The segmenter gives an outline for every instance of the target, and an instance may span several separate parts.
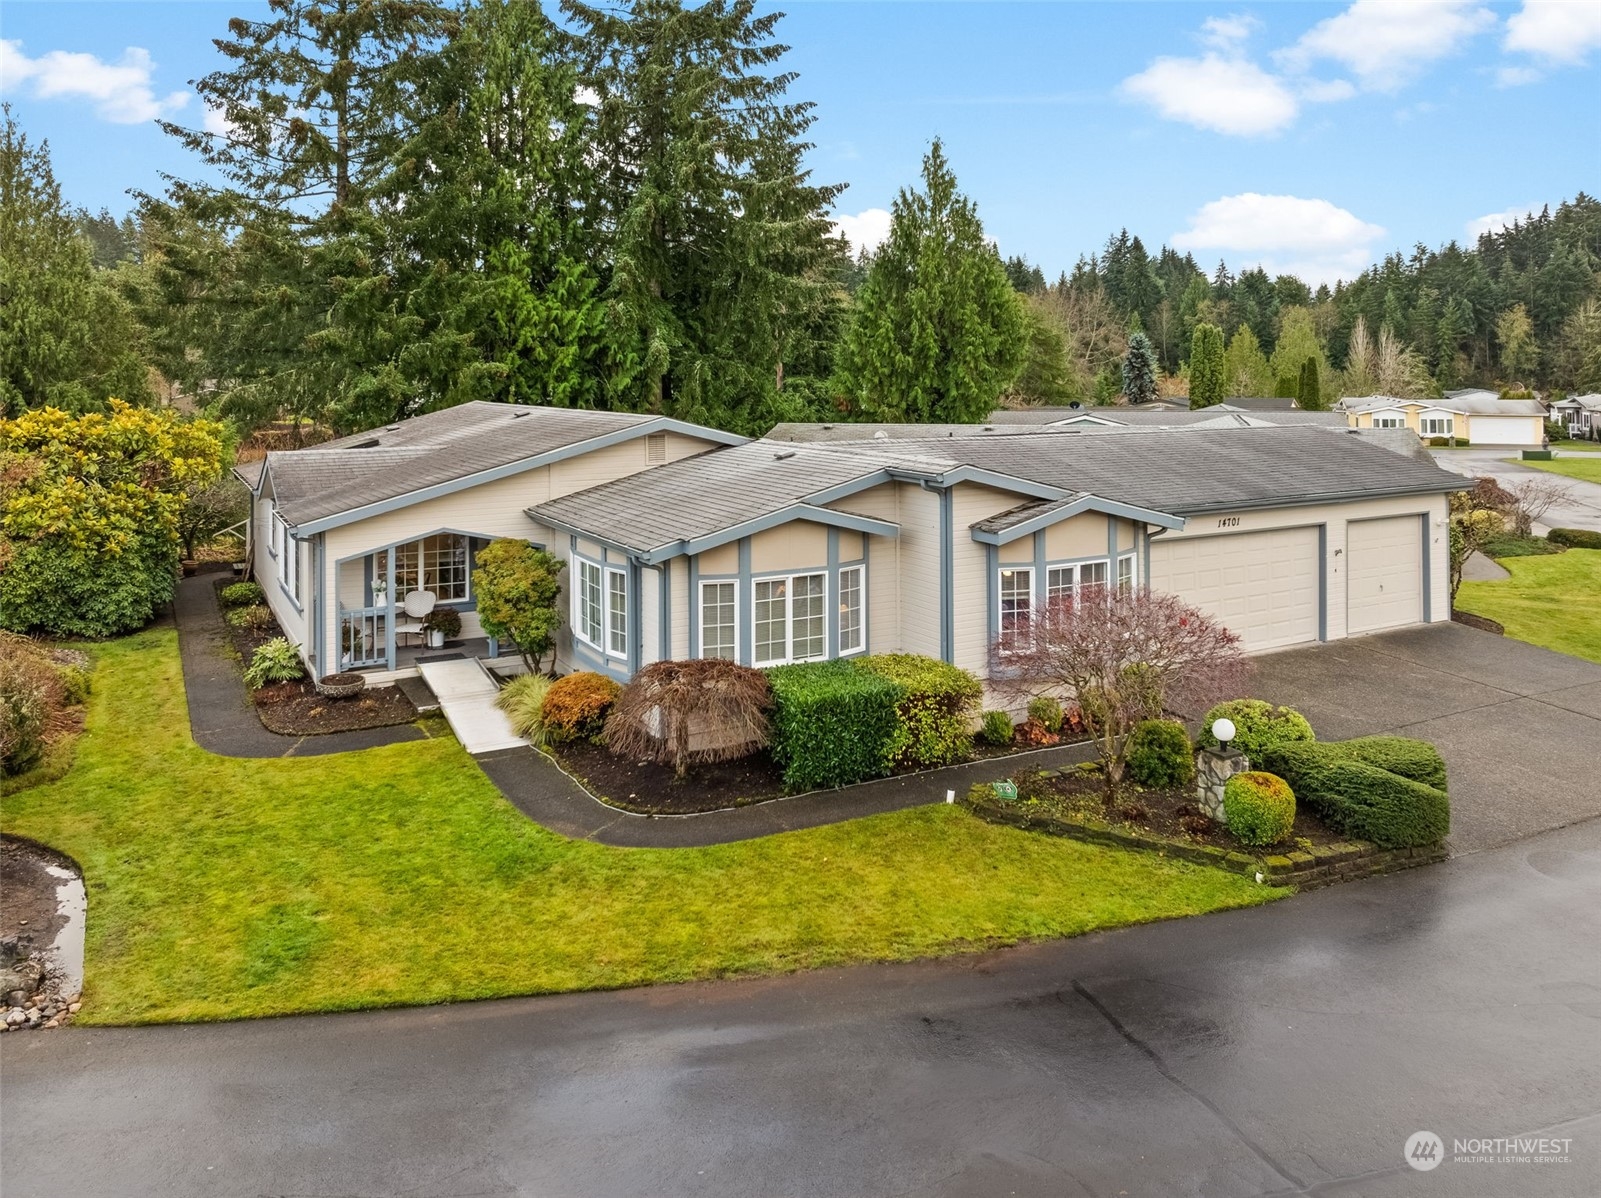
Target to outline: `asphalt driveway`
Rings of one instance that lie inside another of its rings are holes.
[[[1601,815],[1601,666],[1453,623],[1428,625],[1259,657],[1253,694],[1303,711],[1324,740],[1391,732],[1435,743],[1448,764],[1452,805],[1451,849],[1457,854],[1476,851]]]
[[[1520,450],[1509,447],[1439,450],[1432,455],[1441,467],[1471,477],[1490,476],[1509,486],[1534,476],[1555,481],[1566,489],[1567,496],[1552,508],[1537,526],[1538,531],[1557,527],[1580,528],[1601,531],[1601,485],[1571,478],[1521,464],[1517,459]],[[1557,457],[1597,456],[1589,451],[1557,450]]]

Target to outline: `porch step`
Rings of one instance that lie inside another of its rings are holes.
[[[420,676],[405,676],[396,680],[395,685],[413,705],[420,714],[428,714],[438,711],[440,707],[439,701],[427,684]]]
[[[423,680],[438,699],[439,705],[454,734],[469,753],[476,754],[517,747],[529,743],[514,733],[506,716],[495,705],[497,686],[477,659],[447,661],[419,662],[417,668]]]

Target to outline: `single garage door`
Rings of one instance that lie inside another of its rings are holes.
[[[1544,429],[1544,420],[1528,416],[1476,416],[1471,416],[1472,444],[1477,445],[1526,445],[1539,446],[1543,443]]]
[[[1347,584],[1348,630],[1352,633],[1369,632],[1423,621],[1422,550],[1422,519],[1415,515],[1355,522],[1347,526]]]
[[[1319,632],[1319,590],[1318,529],[1298,528],[1167,541],[1161,538],[1151,541],[1151,584],[1154,589],[1180,596],[1240,635],[1246,650],[1263,650],[1317,640]]]

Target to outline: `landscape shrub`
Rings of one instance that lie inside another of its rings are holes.
[[[1172,720],[1155,719],[1140,722],[1131,734],[1127,751],[1127,768],[1132,779],[1139,785],[1155,788],[1182,788],[1193,782],[1195,775],[1193,746],[1182,724]]]
[[[1063,707],[1059,700],[1049,696],[1036,696],[1029,701],[1027,709],[1028,718],[1038,721],[1051,733],[1059,734],[1062,730],[1064,718]]]
[[[251,690],[258,690],[272,683],[298,680],[304,676],[304,670],[296,646],[283,636],[268,641],[256,649],[249,664],[244,671],[244,681]]]
[[[1429,438],[1428,443],[1430,447],[1466,447],[1470,445],[1469,439],[1464,437],[1450,437],[1437,436]]]
[[[1336,742],[1339,748],[1354,759],[1444,791],[1448,791],[1446,766],[1437,749],[1428,742],[1406,737],[1377,735]]]
[[[1008,712],[997,710],[991,710],[983,713],[979,735],[986,744],[997,747],[1003,747],[1011,744],[1014,732],[1013,722]]]
[[[1554,544],[1574,548],[1601,550],[1601,532],[1585,529],[1555,528],[1548,533],[1547,540]]]
[[[859,669],[886,679],[902,690],[897,705],[897,729],[886,750],[889,768],[933,768],[965,760],[972,754],[972,721],[982,696],[982,686],[976,677],[965,670],[933,658],[911,654],[886,654],[853,659]]]
[[[1308,721],[1292,708],[1273,705],[1261,700],[1242,699],[1219,703],[1206,713],[1196,742],[1199,747],[1215,749],[1220,746],[1210,730],[1217,719],[1226,717],[1234,723],[1236,732],[1230,746],[1244,753],[1254,765],[1260,764],[1259,755],[1281,744],[1315,741],[1315,735]]]
[[[269,627],[275,620],[270,608],[264,605],[252,605],[250,606],[230,608],[224,611],[224,619],[232,627],[259,630]]]
[[[1365,761],[1348,748],[1349,742],[1283,744],[1264,754],[1263,766],[1286,779],[1303,802],[1334,830],[1372,842],[1388,849],[1436,844],[1450,832],[1449,801],[1445,791]]]
[[[1043,747],[1058,744],[1060,739],[1058,735],[1052,732],[1040,721],[1031,717],[1025,720],[1015,728],[1014,739],[1020,745],[1030,747]]]
[[[637,760],[648,760],[671,767],[680,779],[694,763],[732,760],[747,756],[768,744],[769,712],[773,702],[771,684],[763,671],[722,659],[689,659],[654,662],[637,672],[623,689],[607,719],[604,740],[612,753]]]
[[[767,671],[774,698],[771,741],[772,754],[790,791],[840,786],[887,774],[900,723],[897,707],[904,694],[903,688],[879,672],[859,668],[852,659],[779,666]]]
[[[566,566],[560,558],[519,538],[496,539],[477,553],[471,579],[479,621],[485,635],[515,644],[528,671],[537,674],[543,654],[555,648],[555,636],[561,622],[560,573]]]
[[[1233,776],[1225,783],[1223,801],[1225,819],[1229,832],[1243,843],[1252,846],[1264,846],[1278,843],[1288,836],[1293,827],[1295,815],[1295,793],[1286,780],[1269,772],[1247,771]]]
[[[517,676],[501,688],[496,698],[496,706],[506,714],[514,732],[538,748],[549,740],[543,717],[543,707],[546,696],[554,681],[545,674],[531,673]]]
[[[555,681],[545,694],[542,710],[542,717],[549,740],[556,742],[583,740],[598,742],[602,736],[606,719],[622,688],[617,682],[599,673],[580,671],[565,676]]]
[[[43,754],[46,736],[52,721],[65,706],[65,684],[61,673],[50,661],[46,651],[37,642],[22,636],[0,633],[0,775],[19,774],[33,767]]]
[[[219,591],[219,600],[222,606],[227,609],[262,605],[266,603],[266,596],[264,590],[258,583],[249,580],[228,584]]]
[[[62,660],[62,655],[71,651],[58,651],[50,655],[61,682],[62,688],[61,702],[67,706],[79,706],[86,702],[91,692],[93,665],[86,660]],[[74,659],[83,655],[73,654]]]

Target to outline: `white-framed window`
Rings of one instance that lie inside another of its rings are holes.
[[[1033,609],[1033,569],[1029,567],[1000,567],[998,580],[1000,648],[1004,651],[1022,647],[1026,641]]]
[[[737,654],[737,583],[730,580],[717,581],[701,581],[700,586],[700,655],[704,658],[735,659]]]
[[[754,665],[763,666],[822,659],[827,653],[826,622],[826,573],[820,572],[754,580],[752,587]]]
[[[446,533],[434,535],[395,546],[395,582],[393,588],[387,587],[388,551],[373,554],[373,581],[386,583],[385,590],[392,589],[397,603],[414,590],[430,590],[439,602],[462,602],[470,599],[470,542],[466,535]]]
[[[1375,414],[1372,424],[1375,429],[1398,429],[1405,427],[1405,421],[1402,415],[1394,413]]]
[[[606,599],[608,638],[607,651],[616,656],[626,656],[628,645],[628,616],[627,575],[623,570],[607,569],[607,594]]]
[[[1426,437],[1448,437],[1453,435],[1453,417],[1448,416],[1425,416],[1421,418],[1421,427],[1422,435]]]
[[[299,545],[289,532],[287,527],[275,514],[274,519],[275,526],[282,526],[279,531],[279,549],[276,560],[276,572],[280,585],[298,604],[298,567]]]
[[[1127,593],[1133,590],[1136,584],[1136,555],[1131,553],[1119,556],[1117,563],[1117,588],[1119,592]]]
[[[276,557],[280,555],[286,528],[286,524],[278,514],[273,500],[269,499],[266,503],[269,528],[269,551],[272,556]]]
[[[1106,586],[1108,579],[1108,563],[1104,559],[1086,562],[1048,567],[1046,600],[1048,609],[1064,598],[1075,595],[1083,588],[1093,586]]]
[[[626,570],[601,565],[583,558],[576,558],[576,581],[572,601],[572,626],[578,639],[611,656],[624,657],[628,650],[628,584]]]
[[[866,646],[865,601],[865,565],[842,567],[838,574],[838,653],[845,656],[862,651]]]

